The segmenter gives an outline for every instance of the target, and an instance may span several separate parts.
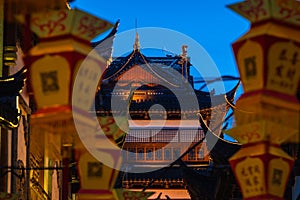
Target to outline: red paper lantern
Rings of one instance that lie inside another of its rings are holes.
[[[244,145],[230,160],[231,166],[242,191],[244,199],[283,199],[286,186],[293,164],[293,158],[289,156],[280,148],[280,144],[285,141],[292,142],[299,142],[300,114],[299,94],[300,82],[300,46],[299,31],[300,23],[298,19],[298,15],[300,8],[300,2],[293,0],[274,0],[270,1],[258,0],[249,0],[234,4],[229,7],[252,22],[250,30],[233,44],[233,48],[237,62],[245,93],[237,100],[235,116],[236,126],[228,133]]]
[[[241,150],[237,152],[234,156],[230,158],[230,163],[233,170],[234,174],[237,179],[243,195],[243,199],[247,200],[260,199],[260,200],[279,199],[283,200],[284,191],[291,172],[293,164],[293,159],[284,152],[282,151],[280,147],[275,145],[271,145],[267,142],[263,142],[261,143],[253,143],[243,146]]]
[[[89,88],[92,83],[98,82],[98,78],[105,67],[106,61],[98,55],[91,53],[92,49],[90,42],[96,36],[112,27],[110,23],[79,10],[54,10],[50,11],[31,14],[28,24],[31,30],[37,34],[41,41],[30,50],[25,60],[29,68],[29,82],[31,91],[34,95],[38,109],[38,113],[42,113],[55,112],[69,108],[71,104],[71,97],[74,80],[77,76],[83,75],[87,81],[84,85],[83,91],[88,94],[81,94],[83,96],[90,96],[89,94],[95,92]],[[80,67],[83,61],[88,62],[90,66],[88,71],[80,71]],[[92,104],[91,100],[84,99],[84,103],[88,106]],[[23,21],[21,16],[19,20]]]

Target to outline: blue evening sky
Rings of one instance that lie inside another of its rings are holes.
[[[230,75],[239,76],[231,46],[231,44],[249,29],[249,22],[232,11],[225,6],[241,1],[233,0],[219,0],[215,1],[203,0],[189,0],[183,1],[175,0],[171,1],[165,0],[154,0],[150,1],[134,0],[129,1],[119,0],[112,0],[108,1],[100,0],[76,0],[73,7],[83,10],[113,23],[120,19],[120,24],[118,33],[135,28],[135,22],[137,18],[138,28],[147,27],[157,27],[170,29],[184,34],[195,40],[204,48],[214,61],[222,75]],[[177,54],[181,53],[181,48],[179,45],[178,50]],[[142,38],[144,36],[140,34],[141,42],[143,48]],[[167,45],[160,47],[168,50]],[[134,35],[132,35],[132,43],[133,45]],[[132,48],[132,44],[128,49]]]
[[[171,1],[165,0],[154,0],[150,1],[134,0],[129,1],[121,0],[76,0],[71,6],[87,12],[113,23],[120,19],[120,25],[118,31],[120,33],[131,29],[135,29],[136,19],[138,28],[151,27],[166,28],[186,35],[201,45],[208,53],[216,65],[221,75],[228,75],[239,76],[231,45],[235,41],[245,33],[249,29],[250,23],[246,20],[225,6],[238,2],[242,0],[219,0],[215,1],[205,0],[189,0],[183,1],[175,0]],[[131,51],[135,36],[133,31],[129,39],[128,51]],[[181,54],[181,44],[178,44],[178,51],[173,53]],[[140,34],[141,45],[143,48],[143,34],[139,32]],[[162,44],[161,49],[169,50],[168,46]],[[203,71],[208,70],[210,66],[201,66]],[[196,58],[191,56],[191,61],[194,66]],[[240,86],[237,97],[243,92]],[[232,88],[234,81],[226,90]],[[101,38],[100,35],[96,40]]]

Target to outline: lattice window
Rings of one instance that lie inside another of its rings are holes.
[[[130,130],[129,133],[126,138],[126,142],[150,142],[150,130]]]
[[[198,129],[199,130],[195,129],[191,129],[189,130],[180,130],[180,141],[183,142],[187,142],[191,143],[192,142],[196,142],[200,140],[205,137],[203,131],[204,130]]]
[[[173,142],[178,142],[178,134],[179,134],[177,130],[163,130],[157,131],[159,130],[153,130],[152,133],[152,142],[164,142],[168,143]]]

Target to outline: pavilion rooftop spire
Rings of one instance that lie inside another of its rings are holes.
[[[134,47],[134,51],[140,51],[140,46],[139,35],[137,31],[136,32],[135,40]]]

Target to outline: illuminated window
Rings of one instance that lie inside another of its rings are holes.
[[[196,160],[195,150],[193,149],[189,151],[188,156],[188,160]]]
[[[124,149],[122,152],[122,158],[125,160],[129,159],[127,157],[127,151],[128,153],[127,149]]]
[[[204,149],[203,148],[199,148],[198,151],[198,158],[199,160],[203,160],[204,158]]]
[[[155,159],[158,160],[162,160],[162,149],[156,149],[155,154]]]
[[[143,148],[139,148],[137,151],[138,155],[137,153],[137,159],[140,160],[144,160],[144,149]]]
[[[173,148],[173,158],[175,159],[179,158],[181,154],[180,149],[181,148]]]
[[[172,159],[171,154],[171,149],[169,148],[165,148],[164,151],[164,160],[171,160]]]
[[[153,160],[153,149],[151,148],[147,148],[146,151],[146,160]]]
[[[128,160],[136,160],[136,149],[134,148],[129,148],[128,151]]]

